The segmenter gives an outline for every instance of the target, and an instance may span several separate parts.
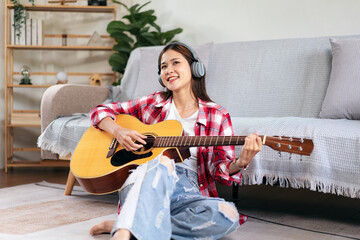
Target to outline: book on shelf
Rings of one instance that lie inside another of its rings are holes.
[[[10,40],[11,45],[43,45],[44,41],[44,20],[42,19],[29,17],[29,13],[25,11],[25,16],[24,22],[21,26],[20,31],[20,36],[17,36],[14,26],[14,11],[12,8],[10,11],[11,24],[10,29],[11,38]]]
[[[37,23],[38,19],[36,18],[32,18],[30,19],[31,21],[31,27],[32,25],[31,30],[32,34],[31,35],[32,39],[31,41],[32,45],[37,45]]]
[[[11,45],[15,45],[16,44],[15,41],[15,37],[14,22],[14,9],[11,9],[10,12],[10,31],[11,29],[10,35],[11,33],[10,39],[10,43]]]
[[[44,31],[43,33],[44,25],[44,20],[40,19],[38,19],[37,24],[37,45],[43,45]]]
[[[24,19],[24,23],[20,25],[20,36],[17,36],[17,40],[19,40],[18,45],[26,45],[26,17]],[[27,16],[28,15],[26,11],[24,11],[24,15]]]
[[[32,19],[28,17],[28,16],[27,14],[26,23],[26,29],[25,34],[26,32],[25,40],[25,44],[28,45],[33,45],[32,42],[32,35],[31,37],[32,33],[31,29],[32,27]]]

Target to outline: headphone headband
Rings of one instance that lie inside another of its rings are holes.
[[[183,46],[189,50],[193,56],[195,60],[199,62],[200,60],[196,53],[191,46],[186,44],[182,42],[171,42],[173,43],[169,43],[168,46],[167,44],[165,48],[169,46],[175,45],[179,45]]]

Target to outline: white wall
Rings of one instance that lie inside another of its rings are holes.
[[[158,23],[165,31],[177,27],[182,27],[185,31],[176,39],[192,44],[201,44],[212,41],[216,43],[238,41],[289,38],[346,35],[358,35],[360,31],[360,0],[224,0],[220,1],[210,0],[153,0],[146,8],[155,10],[158,17]],[[0,144],[0,167],[3,167],[4,155],[4,84],[3,76],[4,68],[4,40],[1,36],[0,43],[0,69],[1,73],[0,92],[0,129],[1,133]],[[94,67],[94,55],[77,54],[76,60],[72,63],[79,71]],[[69,13],[68,24],[73,24],[86,33],[86,24],[92,19],[78,17],[74,20]],[[61,67],[73,70],[75,68],[67,67],[66,62],[61,65],[41,66],[47,71],[59,71]],[[34,61],[47,59],[53,57],[52,54],[39,54]],[[4,17],[4,4],[0,5],[0,19],[2,24]],[[148,0],[128,0],[124,3],[144,3]],[[4,35],[4,25],[0,24],[0,36]],[[95,21],[91,24],[98,24],[97,29],[106,27]],[[102,57],[104,61],[107,57]],[[120,9],[120,13],[124,11]]]
[[[360,33],[360,1],[356,0],[225,0],[221,1],[189,0],[165,1],[155,0],[149,5],[156,10],[160,25],[167,29],[177,26],[183,27],[184,31],[179,40],[197,44],[213,41],[217,43],[232,41],[289,38],[322,36],[337,35],[351,35]],[[148,0],[140,0],[143,4]]]

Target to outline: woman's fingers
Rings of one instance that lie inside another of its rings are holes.
[[[140,148],[147,143],[146,142],[144,139],[147,137],[143,135],[134,130],[126,130],[128,131],[124,131],[122,135],[119,136],[118,142],[123,146],[125,150],[130,151],[138,150]]]
[[[140,143],[145,145],[146,144],[147,144],[145,140],[144,139],[148,138],[146,136],[141,134],[137,132],[136,133],[136,138],[135,136],[136,141],[138,141]]]
[[[261,151],[262,141],[262,140],[257,134],[256,132],[255,134],[251,134],[246,137],[245,142],[245,143],[248,142],[252,149],[256,149],[256,150],[260,149]]]

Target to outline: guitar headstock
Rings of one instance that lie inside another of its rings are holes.
[[[275,136],[275,137],[266,136],[266,139],[264,144],[268,146],[277,151],[297,154],[309,156],[313,150],[314,147],[313,142],[311,139],[296,138]]]

